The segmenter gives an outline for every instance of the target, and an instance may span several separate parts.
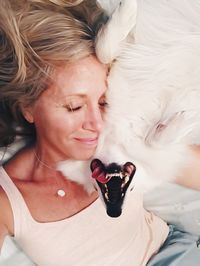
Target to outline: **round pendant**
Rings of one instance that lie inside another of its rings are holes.
[[[64,197],[66,193],[65,192],[64,190],[60,189],[57,191],[57,195],[61,197]]]

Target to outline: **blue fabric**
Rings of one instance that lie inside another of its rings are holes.
[[[170,225],[170,231],[168,237],[159,251],[149,262],[147,265],[150,266],[200,266],[200,241],[199,236],[178,230],[174,225]]]

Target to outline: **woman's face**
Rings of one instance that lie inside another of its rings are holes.
[[[72,63],[67,64],[63,67],[58,69],[55,76],[55,83],[49,86],[49,88],[43,92],[32,108],[32,119],[35,125],[37,134],[37,143],[47,151],[50,149],[54,154],[57,160],[73,159],[82,160],[87,160],[94,154],[97,144],[99,135],[103,126],[103,116],[106,106],[105,94],[107,87],[106,78],[107,80],[107,70],[106,66],[101,64],[94,56],[90,56]]]

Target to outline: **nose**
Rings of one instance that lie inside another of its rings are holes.
[[[87,108],[87,110],[85,114],[85,119],[83,124],[83,128],[87,130],[99,132],[100,133],[103,128],[104,123],[103,119],[103,115],[101,109],[100,111],[99,107],[90,107],[92,108]]]

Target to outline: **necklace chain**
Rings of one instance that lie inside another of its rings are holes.
[[[49,169],[52,170],[56,171],[56,168],[51,167],[47,164],[42,161],[41,160],[38,156],[34,148],[33,153],[34,151],[34,155],[38,162]],[[60,197],[64,197],[66,195],[66,191],[65,193],[64,189],[61,189],[61,188],[57,190],[56,195]],[[58,185],[57,179],[56,181],[57,185]]]
[[[34,154],[39,163],[40,163],[49,169],[56,171],[56,168],[54,168],[43,162],[38,156],[35,150],[34,149]]]

